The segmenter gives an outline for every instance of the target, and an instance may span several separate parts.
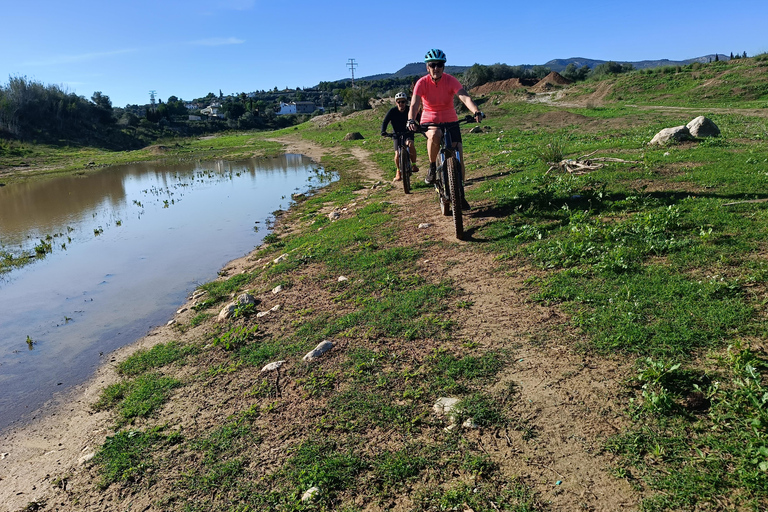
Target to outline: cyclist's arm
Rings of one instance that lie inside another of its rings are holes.
[[[413,95],[409,111],[408,120],[418,120],[418,114],[422,104],[421,96],[417,95]],[[409,125],[408,128],[411,129],[411,125]]]
[[[381,130],[382,135],[383,134],[387,132],[386,131],[387,127],[390,122],[391,115],[391,111],[388,111],[382,123]]]
[[[456,94],[462,103],[469,109],[473,116],[476,116],[478,112],[481,112],[477,106],[472,99],[468,94],[464,88],[461,88]]]

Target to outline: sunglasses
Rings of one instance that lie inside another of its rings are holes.
[[[428,67],[434,69],[440,68],[444,68],[444,63],[436,62],[432,62],[428,64]]]
[[[397,100],[396,103],[399,104],[404,104],[407,102],[404,100]]]

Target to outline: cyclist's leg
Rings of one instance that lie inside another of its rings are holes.
[[[456,132],[451,132],[454,147],[459,158],[461,170],[461,175],[462,179],[460,188],[461,190],[461,194],[462,210],[470,210],[471,207],[464,197],[465,164],[464,162],[463,147],[460,131],[457,126]]]
[[[416,166],[416,161],[417,159],[415,143],[413,138],[406,138],[406,145],[409,151],[410,158],[412,165],[412,172],[418,172],[418,168]]]
[[[396,173],[394,181],[399,181],[402,179],[401,174],[401,170],[399,164],[400,147],[399,146],[398,141],[395,137],[394,142],[394,160],[396,168]]]
[[[425,179],[425,183],[431,184],[435,182],[436,168],[436,162],[439,152],[442,135],[442,131],[435,127],[432,127],[427,130],[426,135],[428,140],[427,145],[429,164],[429,168],[427,176]]]

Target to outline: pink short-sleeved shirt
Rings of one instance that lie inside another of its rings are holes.
[[[451,75],[444,73],[436,84],[428,74],[417,81],[413,91],[413,95],[421,97],[423,108],[423,113],[420,122],[425,123],[441,123],[458,121],[458,117],[454,108],[453,99],[457,92],[463,87],[457,79]]]

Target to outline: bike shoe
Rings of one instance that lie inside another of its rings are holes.
[[[419,172],[419,168],[414,164],[412,164],[411,169],[411,174],[415,174]]]
[[[425,181],[426,184],[432,184],[435,182],[436,176],[436,167],[433,167],[431,164],[430,167],[426,177],[424,181]]]

